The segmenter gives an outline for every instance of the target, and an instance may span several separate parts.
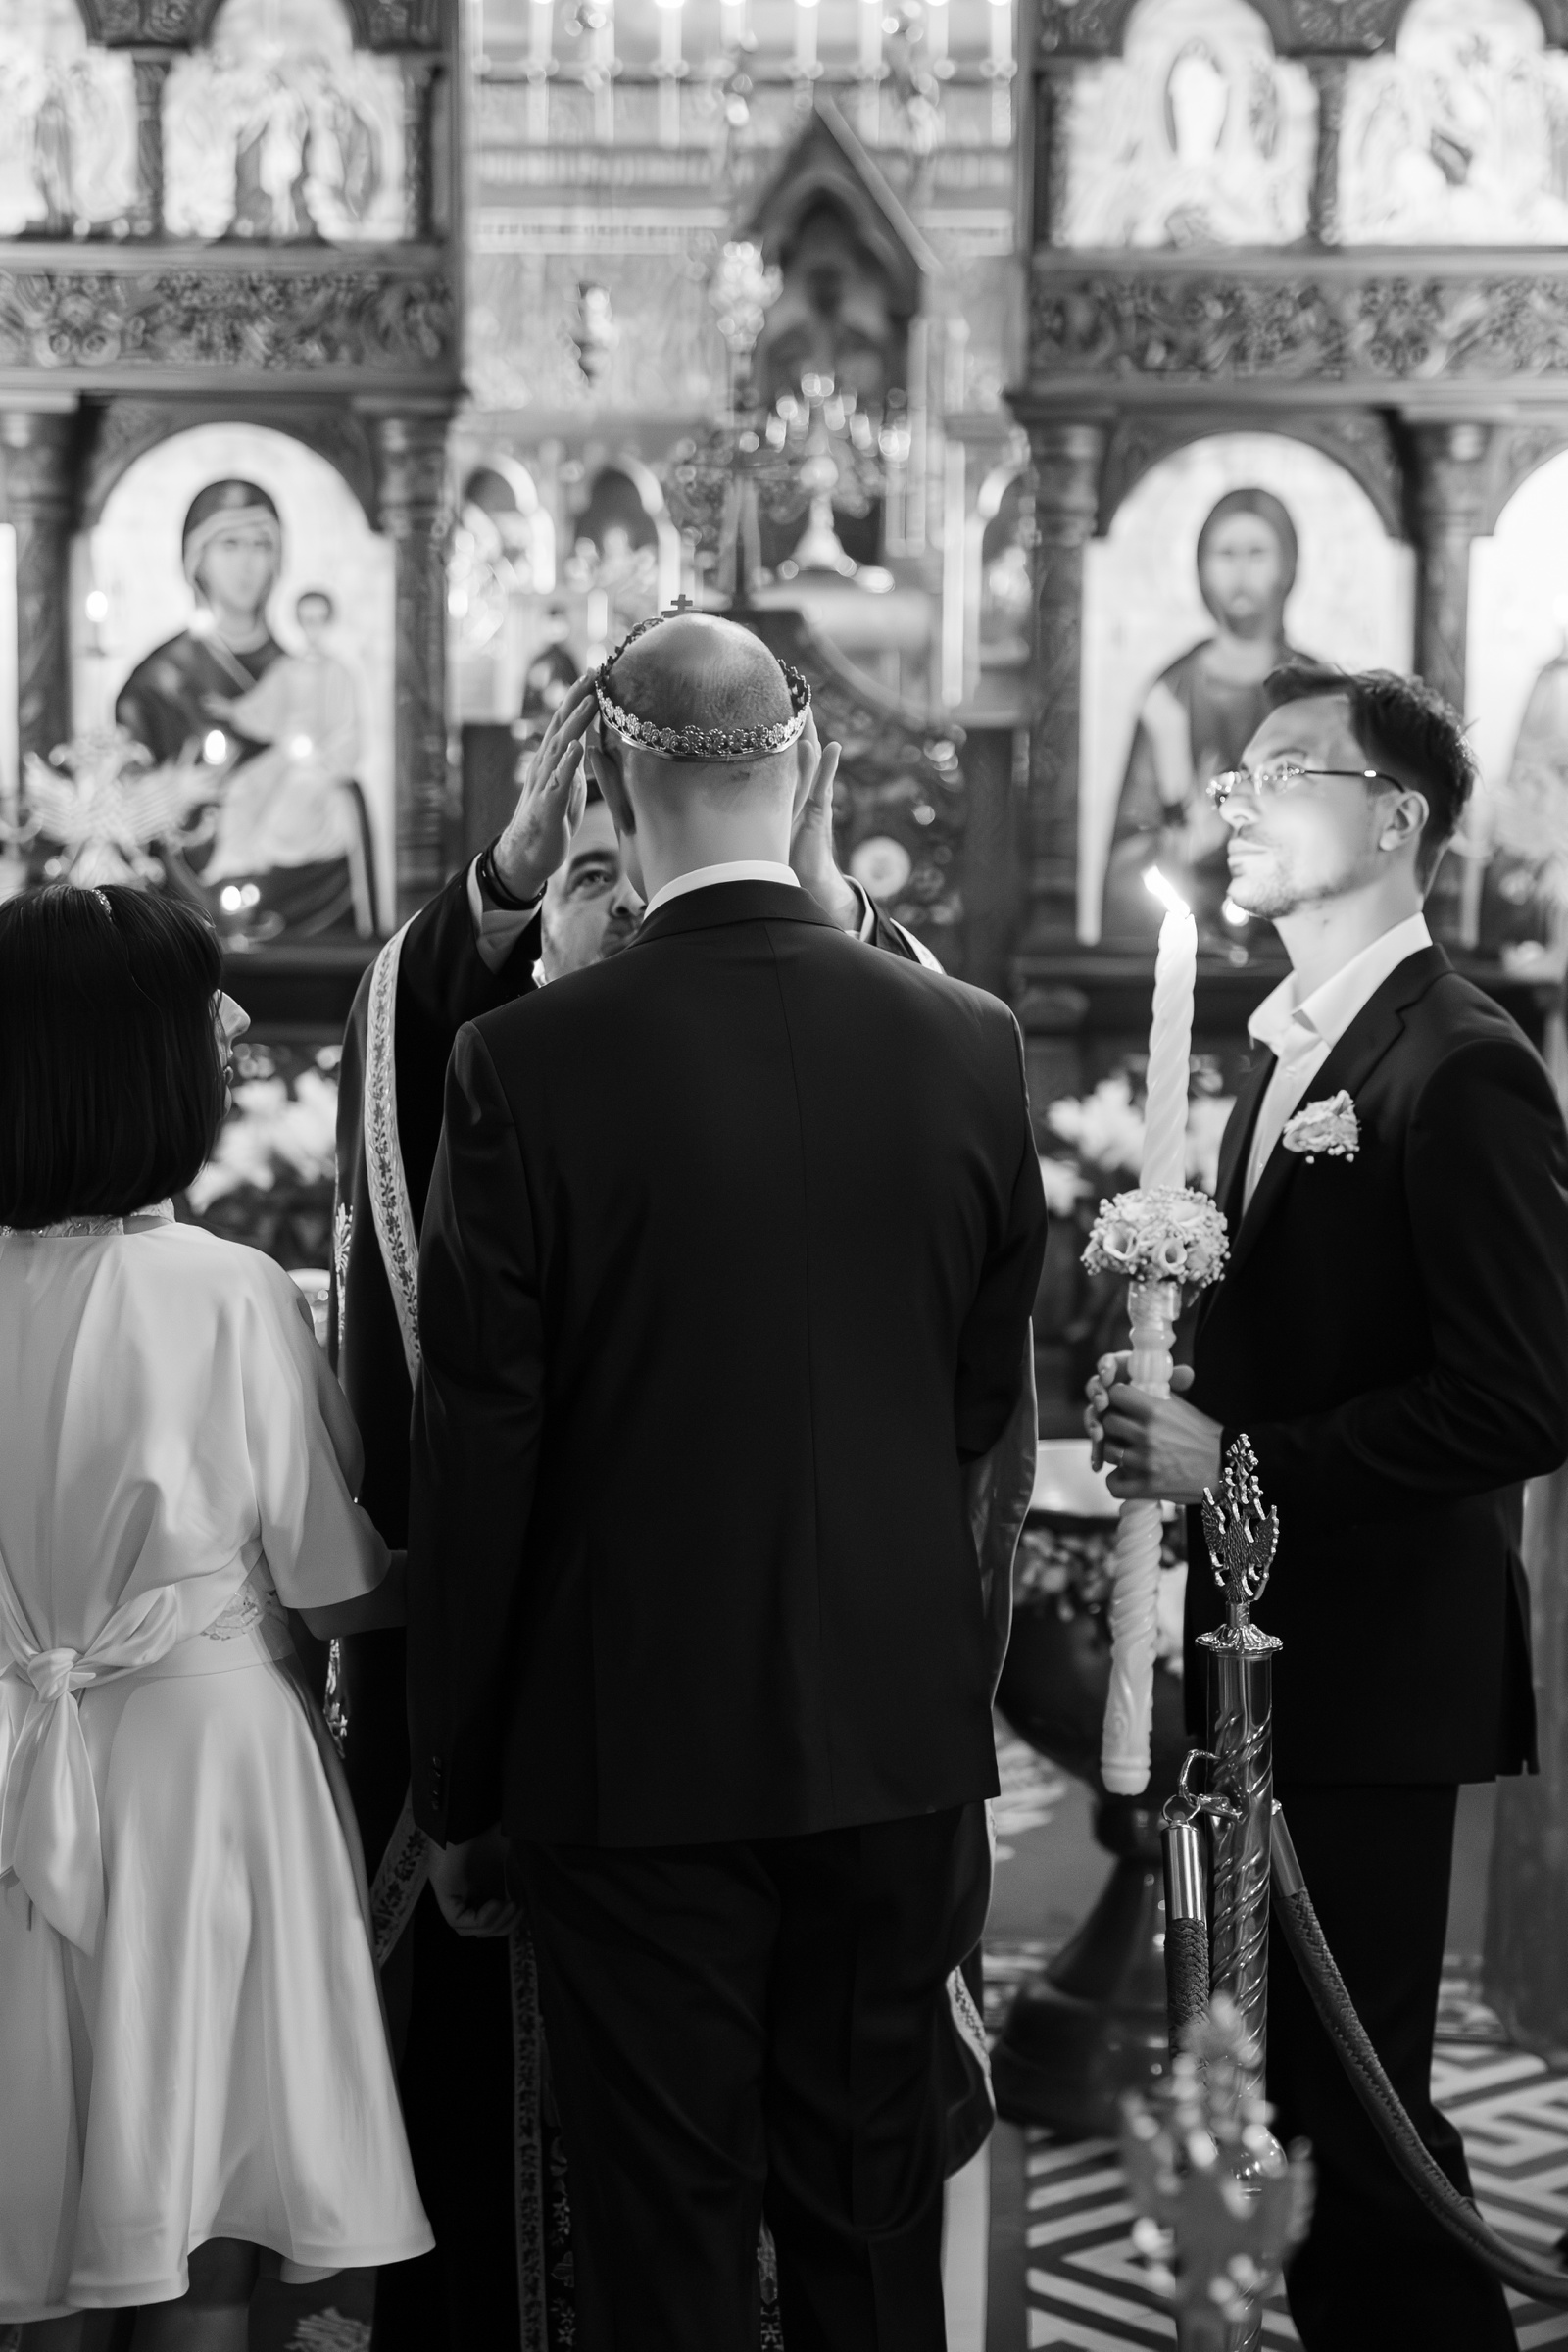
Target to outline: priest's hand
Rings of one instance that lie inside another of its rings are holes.
[[[811,785],[794,825],[789,861],[799,881],[841,931],[858,932],[862,918],[861,902],[837,867],[833,837],[833,790],[842,747],[835,742],[820,746],[813,715],[808,709],[801,741],[815,755],[816,764]]]
[[[1221,1478],[1222,1425],[1183,1400],[1194,1380],[1190,1367],[1177,1367],[1172,1376],[1172,1397],[1159,1399],[1130,1385],[1130,1357],[1124,1352],[1102,1357],[1087,1388],[1089,1404],[1084,1423],[1093,1442],[1095,1467],[1109,1462],[1108,1492],[1118,1499],[1150,1499],[1183,1503],[1200,1503],[1205,1489],[1216,1489]]]
[[[518,1904],[509,1892],[506,1882],[506,1842],[499,1826],[468,1840],[431,1849],[429,1873],[431,1886],[444,1919],[460,1936],[496,1937],[509,1935],[520,1916]]]
[[[582,737],[597,712],[593,673],[586,673],[575,681],[553,714],[541,742],[524,767],[516,808],[493,852],[500,882],[520,901],[535,898],[566,857],[572,833],[581,821],[586,799]]]

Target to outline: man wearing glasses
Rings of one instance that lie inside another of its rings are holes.
[[[1128,1387],[1126,1357],[1102,1359],[1087,1423],[1113,1469],[1111,1492],[1195,1504],[1218,1481],[1223,1449],[1245,1430],[1282,1531],[1266,1617],[1285,1644],[1276,1675],[1276,1785],[1328,1942],[1385,2067],[1433,2154],[1463,2193],[1471,2193],[1459,2134],[1431,2105],[1430,2077],[1458,1785],[1534,1765],[1528,1596],[1520,1559],[1521,1485],[1568,1456],[1568,1139],[1545,1068],[1519,1029],[1432,944],[1422,903],[1472,786],[1472,762],[1457,715],[1418,680],[1298,664],[1276,672],[1243,765],[1209,787],[1229,825],[1230,897],[1250,914],[1274,920],[1294,969],[1250,1018],[1255,1056],[1224,1136],[1217,1188],[1233,1241],[1226,1277],[1205,1298],[1178,1396],[1160,1403]],[[1322,2031],[1294,1963],[1276,1939],[1271,1951],[1267,2067],[1279,2136],[1311,2138],[1319,2182],[1312,2232],[1287,2275],[1292,2313],[1307,2351],[1501,2352],[1515,2341],[1500,2286],[1438,2230],[1397,2179]],[[1203,1657],[1193,1642],[1223,1613],[1212,1579],[1196,1568],[1188,1586],[1187,1683],[1192,1730],[1202,1738]],[[1189,1556],[1205,1556],[1194,1512]]]

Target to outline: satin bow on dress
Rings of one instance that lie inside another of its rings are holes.
[[[104,1875],[98,1799],[78,1704],[81,1690],[131,1674],[163,1660],[180,1641],[203,1629],[190,1623],[190,1592],[164,1585],[116,1608],[83,1650],[41,1647],[30,1633],[4,1561],[0,1558],[0,1888],[15,1881],[58,1934],[89,1954],[96,1948],[104,1911]],[[248,1571],[241,1557],[226,1575],[210,1579],[199,1598],[208,1621],[233,1598]]]

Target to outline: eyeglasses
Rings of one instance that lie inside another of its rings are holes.
[[[1278,798],[1297,789],[1307,778],[1344,777],[1370,782],[1376,781],[1398,791],[1405,788],[1384,771],[1310,767],[1296,763],[1280,763],[1253,771],[1242,768],[1220,772],[1206,785],[1207,796],[1215,808],[1222,808],[1235,792],[1251,792],[1259,802]]]

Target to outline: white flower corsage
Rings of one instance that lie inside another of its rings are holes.
[[[1090,1273],[1113,1271],[1137,1280],[1176,1281],[1200,1289],[1219,1278],[1228,1250],[1225,1219],[1212,1199],[1198,1190],[1155,1187],[1125,1193],[1102,1203],[1082,1258]]]
[[[1286,1122],[1280,1139],[1286,1149],[1305,1155],[1309,1162],[1319,1156],[1353,1158],[1359,1149],[1360,1135],[1352,1099],[1348,1091],[1342,1090],[1329,1099],[1306,1103]]]

